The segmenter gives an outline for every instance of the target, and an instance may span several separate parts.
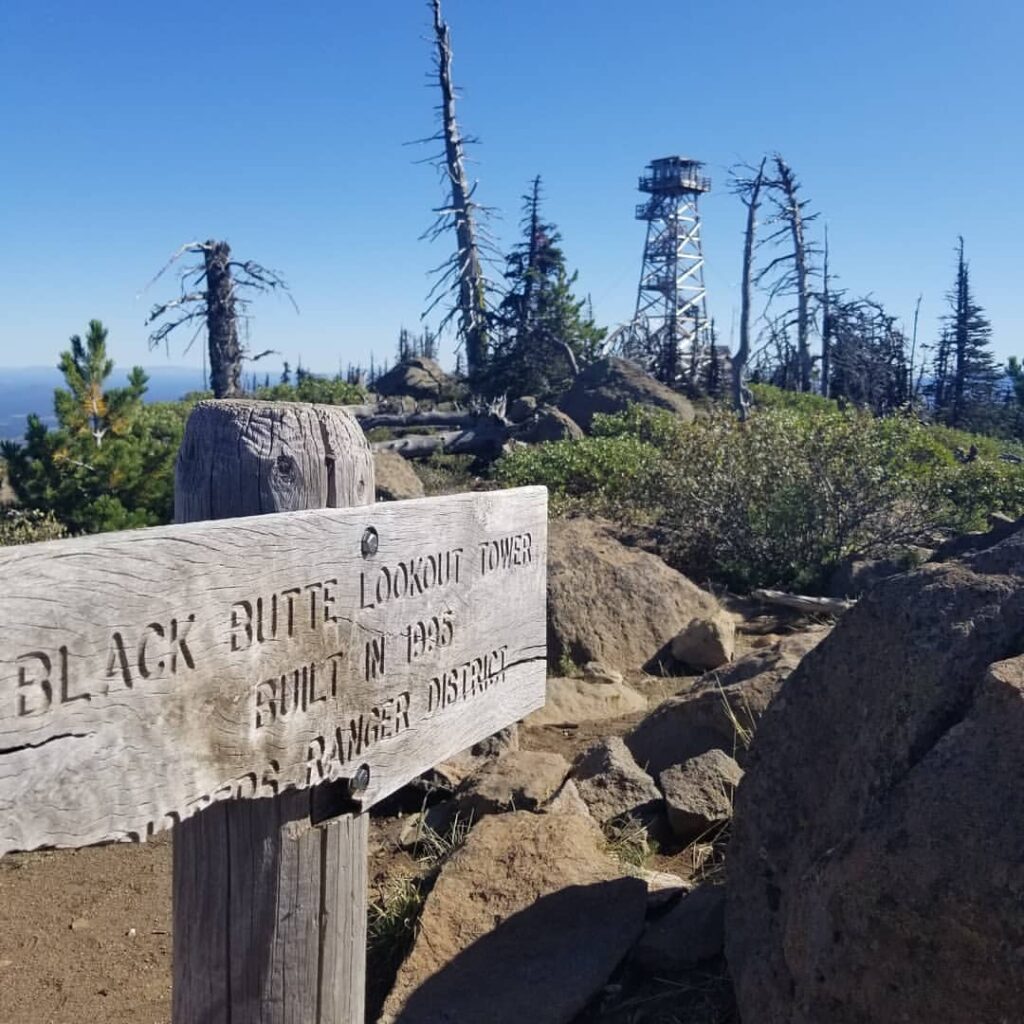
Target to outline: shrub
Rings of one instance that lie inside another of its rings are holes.
[[[308,374],[304,374],[295,384],[285,383],[258,387],[254,393],[255,398],[265,400],[287,402],[302,402],[335,405],[350,405],[361,404],[365,399],[365,393],[359,386],[348,383],[345,379],[321,377]]]
[[[697,579],[714,579],[740,589],[771,586],[813,591],[822,587],[837,564],[849,554],[888,555],[909,544],[928,543],[935,534],[984,528],[986,517],[995,510],[1014,516],[1024,513],[1024,467],[998,458],[1005,445],[978,442],[976,459],[965,463],[954,457],[955,449],[970,449],[972,435],[926,425],[909,416],[877,417],[808,395],[776,401],[775,389],[766,389],[774,404],[756,406],[745,424],[721,408],[689,425],[662,411],[634,407],[618,415],[595,417],[595,437],[519,449],[498,463],[497,480],[506,485],[541,483],[550,487],[555,512],[573,508],[654,526],[663,557]]]
[[[776,407],[756,411],[744,425],[725,412],[711,416],[683,434],[668,482],[662,517],[669,559],[692,575],[714,577],[736,587],[775,586],[814,590],[821,587],[838,562],[849,554],[878,555],[928,539],[935,531],[977,528],[994,509],[1016,514],[1024,508],[1024,470],[990,458],[961,465],[931,428],[909,417],[876,418],[866,412]]]
[[[62,538],[67,535],[66,527],[56,519],[52,512],[34,509],[8,508],[0,511],[0,546],[19,545]]]
[[[654,445],[635,436],[624,435],[565,440],[516,449],[496,463],[495,477],[502,486],[545,485],[550,489],[554,511],[582,506],[592,513],[617,516],[626,519],[641,517],[654,506],[658,480],[664,459]]]

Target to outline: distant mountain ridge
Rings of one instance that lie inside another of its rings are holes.
[[[48,425],[56,425],[53,410],[53,393],[56,388],[63,386],[63,377],[56,367],[0,368],[0,439],[20,439],[24,434],[27,416],[34,412]],[[165,401],[178,399],[188,392],[201,390],[203,386],[202,371],[198,368],[161,366],[144,368],[150,378],[145,401]],[[118,387],[126,384],[126,372],[115,370],[111,378],[111,386]]]

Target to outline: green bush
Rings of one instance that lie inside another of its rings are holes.
[[[519,448],[500,459],[495,468],[495,477],[502,486],[545,485],[550,489],[553,509],[559,511],[581,506],[592,513],[633,519],[651,508],[656,494],[656,483],[664,461],[661,453],[654,445],[637,437],[625,435],[566,440]]]
[[[300,402],[335,405],[356,405],[365,401],[365,393],[359,386],[349,383],[343,379],[305,375],[294,384],[286,383],[258,387],[253,395],[258,399],[285,402]]]
[[[815,394],[789,390],[766,384],[750,383],[755,408],[768,409],[784,409],[799,413],[810,414],[840,414],[840,409],[837,401]]]
[[[62,538],[67,535],[66,527],[55,518],[52,512],[34,509],[8,508],[0,511],[0,546],[20,545]]]
[[[908,545],[929,542],[936,534],[984,528],[987,515],[997,511],[1014,516],[1024,513],[1024,467],[998,459],[1005,445],[980,443],[974,461],[960,462],[953,451],[970,448],[971,436],[927,425],[909,416],[880,418],[810,396],[798,396],[799,401],[756,406],[745,424],[721,408],[689,425],[657,410],[632,408],[616,416],[595,418],[595,437],[516,450],[497,465],[497,479],[507,485],[542,483],[550,487],[555,512],[571,507],[636,523],[654,524],[664,558],[696,579],[714,579],[740,589],[767,586],[813,591],[822,587],[837,564],[848,555],[886,556]]]

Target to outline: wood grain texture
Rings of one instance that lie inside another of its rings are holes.
[[[306,790],[292,789],[272,798],[218,802],[174,828],[174,1024],[363,1024],[366,953],[368,815],[349,813],[317,825],[331,805],[339,782]],[[178,517],[215,510],[220,514],[264,513],[306,505],[364,505],[372,501],[374,480],[366,442],[348,413],[331,408],[220,403],[203,409],[190,420],[178,465]],[[234,466],[234,458],[248,465],[248,482],[261,484],[240,492],[236,475],[210,472],[216,464]],[[323,586],[313,589],[323,610],[329,609]],[[310,602],[311,628],[316,626],[315,602]],[[314,676],[305,677],[307,698]]]
[[[350,775],[362,763],[371,770],[366,807],[443,759],[520,718],[544,702],[546,492],[530,488],[383,504],[371,508],[329,509],[166,527],[7,549],[0,558],[0,851],[145,837],[219,800],[264,797]],[[370,526],[378,532],[379,550],[364,559],[360,542]],[[385,662],[380,672],[373,656],[383,643]]]

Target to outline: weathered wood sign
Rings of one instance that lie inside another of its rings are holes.
[[[541,487],[341,509],[330,509],[205,522],[5,549],[0,560],[0,851],[145,838],[220,800],[258,798],[368,772],[363,806],[370,805],[445,758],[525,715],[544,702],[545,653],[546,491]]]

